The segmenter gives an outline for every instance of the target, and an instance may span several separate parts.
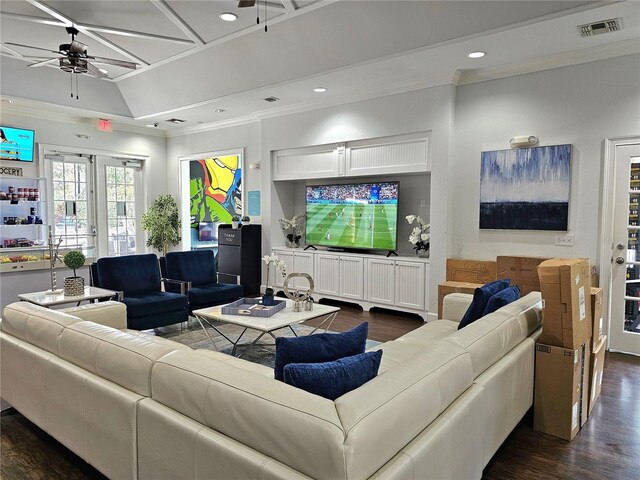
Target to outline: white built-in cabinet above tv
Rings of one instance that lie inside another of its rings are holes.
[[[430,172],[429,147],[429,131],[396,136],[284,150],[273,151],[273,180],[278,181],[382,175]]]

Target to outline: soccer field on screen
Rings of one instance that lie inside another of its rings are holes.
[[[396,240],[397,204],[327,204],[307,204],[306,244],[353,248],[396,250]]]

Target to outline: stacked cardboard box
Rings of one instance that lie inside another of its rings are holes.
[[[603,292],[602,288],[591,287],[591,304],[593,324],[592,336],[594,351],[596,346],[600,341],[604,335],[603,314],[602,308],[603,296]]]
[[[591,288],[590,267],[588,259],[550,259],[539,264],[537,268],[543,302],[543,328],[539,343],[536,347],[536,363],[534,405],[534,429],[569,440],[573,439],[587,419],[588,413],[591,343],[593,328],[591,308]]]
[[[447,259],[446,276],[447,281],[467,282],[483,284],[496,280],[496,261],[491,261],[464,259]]]
[[[442,319],[443,302],[445,296],[451,293],[464,293],[473,294],[476,288],[480,287],[484,284],[476,283],[452,281],[447,281],[438,285],[438,318]]]
[[[497,268],[497,279],[510,279],[512,285],[519,286],[522,297],[534,291],[540,291],[540,284],[537,269],[539,264],[548,259],[544,257],[508,256],[497,256],[496,260]]]
[[[590,371],[590,388],[588,414],[590,415],[601,392],[603,376],[605,353],[605,349],[607,337],[605,334],[596,345],[595,343],[591,354]]]

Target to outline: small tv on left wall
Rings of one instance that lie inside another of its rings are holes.
[[[33,130],[17,128],[3,125],[0,125],[0,160],[6,160],[30,162],[34,162],[34,149],[35,133]]]

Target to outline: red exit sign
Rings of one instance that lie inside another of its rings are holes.
[[[97,128],[99,131],[108,132],[112,132],[112,123],[110,119],[97,119]]]

